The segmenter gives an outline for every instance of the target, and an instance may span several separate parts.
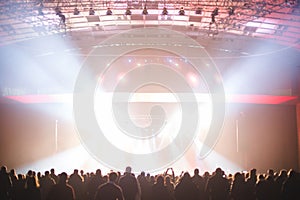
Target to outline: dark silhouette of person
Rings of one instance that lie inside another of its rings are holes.
[[[25,187],[26,179],[24,175],[22,174],[18,174],[18,181],[15,187],[15,193],[13,198],[15,199],[13,200],[23,200],[25,195]]]
[[[175,179],[175,173],[173,169],[174,168],[167,168],[165,172],[164,173],[165,178],[167,176],[171,176],[171,179],[174,184],[175,184],[176,180]],[[171,174],[167,173],[170,171],[171,171]]]
[[[208,181],[210,177],[210,176],[209,172],[205,171],[207,172],[204,172],[203,177],[205,184],[205,188],[206,186]]]
[[[9,173],[9,176],[11,180],[12,185],[12,189],[10,193],[12,199],[15,199],[16,191],[16,186],[18,183],[18,177],[16,173],[15,169],[11,169]]]
[[[137,179],[135,178],[134,174],[131,173],[131,167],[126,167],[126,169],[124,174],[121,178],[120,176],[119,185],[122,188],[125,200],[133,200],[140,199],[141,194],[140,190],[140,186]]]
[[[98,187],[106,182],[105,181],[103,178],[102,173],[100,169],[97,169],[95,175],[91,177],[90,181],[87,185],[88,200],[89,198],[90,200],[94,199],[95,195],[96,192]]]
[[[198,198],[198,191],[196,186],[193,182],[191,178],[189,173],[187,172],[185,172],[183,176],[180,180],[176,187],[175,188],[175,199],[178,200],[187,200],[185,199],[193,200],[197,200]]]
[[[261,174],[257,182],[256,169],[252,169],[248,174],[237,172],[233,177],[230,173],[227,177],[219,167],[216,170],[211,177],[207,171],[202,178],[199,174],[199,170],[195,168],[193,177],[190,177],[189,173],[183,173],[179,176],[175,176],[174,171],[170,167],[163,175],[151,176],[143,172],[136,178],[131,172],[131,168],[127,167],[125,173],[121,178],[121,173],[113,172],[103,177],[99,168],[95,174],[91,173],[85,173],[81,170],[79,175],[78,170],[74,170],[74,172],[69,179],[69,184],[67,183],[68,177],[65,172],[56,177],[54,169],[51,169],[51,174],[46,170],[44,176],[29,169],[26,175],[19,174],[17,177],[14,168],[8,172],[6,167],[2,166],[0,172],[0,200],[74,200],[77,193],[78,199],[87,200],[101,199],[110,200],[122,199],[137,200],[167,200],[171,199],[182,200],[199,200],[203,199],[208,200],[258,200],[262,199],[281,200],[296,200],[300,199],[300,174],[293,170],[287,171],[282,169],[279,174],[270,169],[266,175]],[[82,191],[84,195],[74,192],[75,187]],[[58,180],[57,185],[50,174]],[[172,171],[172,175],[167,173],[170,168]],[[174,183],[178,183],[177,184],[174,190]]]
[[[149,182],[151,186],[151,189],[152,187],[155,183],[155,176],[150,176],[149,178]]]
[[[258,179],[259,179],[256,185],[256,199],[259,200],[268,199],[268,184],[263,174],[260,174]]]
[[[164,184],[164,177],[160,175],[159,177],[158,175],[156,182],[152,187],[152,199],[159,200],[170,200],[172,199],[167,187]]]
[[[64,172],[59,175],[59,180],[57,184],[52,187],[48,194],[47,199],[48,200],[75,200],[75,196],[73,188],[68,183],[67,185],[67,180],[68,178],[67,173]]]
[[[256,171],[258,170],[254,169],[252,169],[251,168],[250,173],[249,177],[246,179],[245,192],[245,200],[255,200],[256,198],[256,188],[257,176]]]
[[[151,200],[152,188],[152,184],[151,186],[150,182],[145,175],[145,172],[141,172],[141,173],[137,178],[138,181],[140,185],[141,193],[141,200]]]
[[[278,197],[280,197],[277,199],[283,199],[282,192],[283,183],[287,180],[288,175],[287,174],[287,170],[283,170],[285,169],[281,170],[279,174],[275,179],[276,191],[275,191]]]
[[[41,200],[41,194],[38,183],[37,178],[34,176],[30,176],[26,178],[25,189],[25,198],[23,199],[30,200],[28,199],[33,200]]]
[[[11,195],[12,187],[12,183],[9,174],[7,172],[7,168],[6,166],[2,166],[0,170],[0,199],[2,200],[6,200],[10,199]]]
[[[192,178],[193,183],[196,185],[198,191],[199,199],[205,199],[205,185],[206,185],[205,181],[203,177],[199,175],[199,169],[195,168],[197,169],[194,169],[194,176]]]
[[[37,174],[37,178],[38,182],[39,182],[42,176],[41,172],[38,172]]]
[[[222,169],[221,168],[217,168],[213,176],[211,176],[208,180],[206,187],[206,192],[208,196],[211,200],[225,200],[229,199],[229,195],[230,187],[229,181],[224,177],[224,173]]]
[[[84,170],[80,170],[80,175],[82,178],[84,183],[85,182],[86,182],[88,178],[88,175],[84,173]]]
[[[87,189],[87,187],[90,181],[91,175],[90,177],[90,173],[85,173],[84,170],[80,170],[80,176],[81,176],[83,181],[82,186],[82,190],[83,194],[82,198],[85,200],[88,198]]]
[[[268,175],[266,179],[267,186],[266,191],[265,191],[268,197],[266,198],[275,200],[279,197],[276,190],[277,189],[276,184],[274,178],[274,170],[270,169],[268,171]]]
[[[96,194],[94,199],[97,200],[116,200],[116,199],[120,200],[124,200],[123,192],[121,188],[116,183],[118,177],[117,173],[113,172],[111,172],[108,176],[108,182],[103,184],[99,186],[96,192]]]
[[[16,185],[18,180],[18,177],[16,173],[15,169],[11,169],[9,173],[10,178],[12,183],[12,186]]]
[[[76,200],[82,200],[84,197],[83,178],[79,175],[79,171],[78,169],[74,169],[73,173],[70,176],[68,182],[68,184],[72,186],[73,189],[75,194]]]
[[[172,198],[173,199],[174,199],[174,195],[175,187],[173,182],[172,181],[170,176],[168,175],[166,175],[165,178],[165,184]]]
[[[49,171],[45,171],[45,175],[42,178],[41,176],[40,183],[41,196],[42,200],[45,200],[49,192],[53,185],[55,185],[55,181],[50,175]]]
[[[233,182],[232,182],[230,195],[232,200],[244,200],[245,198],[245,189],[246,187],[245,178],[242,173],[237,172],[234,176]]]
[[[55,173],[55,169],[53,168],[51,169],[50,170],[50,177],[56,182],[54,183],[58,183],[58,177]]]
[[[300,188],[299,190],[300,183],[299,174],[293,170],[290,170],[288,173],[288,177],[286,181],[283,184],[282,191],[283,199],[286,200],[299,200],[300,198]]]

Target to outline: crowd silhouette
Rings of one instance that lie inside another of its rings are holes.
[[[255,168],[247,172],[236,172],[234,175],[225,173],[221,168],[217,168],[212,174],[206,172],[202,175],[199,174],[199,169],[195,169],[192,176],[187,172],[182,172],[180,175],[176,176],[172,168],[168,168],[163,174],[152,175],[142,172],[137,176],[131,172],[131,167],[127,167],[124,173],[112,171],[104,176],[99,168],[96,172],[88,173],[75,169],[73,173],[69,175],[65,172],[56,175],[55,170],[45,171],[44,174],[30,170],[25,175],[16,173],[14,169],[9,170],[3,165],[0,171],[0,199],[3,200],[117,200],[217,200],[300,200],[300,174],[294,170],[275,172],[271,169],[263,174],[258,174]]]

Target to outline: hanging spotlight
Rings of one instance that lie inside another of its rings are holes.
[[[59,7],[56,7],[55,10],[56,15],[58,15],[62,14],[62,13]]]
[[[61,25],[65,25],[66,18],[65,15],[60,12],[61,13],[57,15],[60,17],[60,23]]]
[[[181,7],[179,11],[179,15],[185,15],[185,12],[183,7]]]
[[[234,14],[235,9],[233,7],[229,7],[228,9],[229,11],[228,12],[229,16],[235,15]]]
[[[145,5],[144,8],[142,12],[143,15],[148,15],[147,7]]]
[[[106,13],[106,15],[112,15],[112,11],[108,6]]]
[[[129,7],[128,6],[125,12],[125,15],[131,15],[131,11]]]
[[[168,12],[166,7],[164,7],[162,13],[162,15],[168,15]]]
[[[217,7],[213,10],[212,15],[217,16],[218,14],[219,8]]]
[[[195,12],[195,14],[200,14],[201,16],[202,12],[202,8],[198,7],[197,8]]]
[[[43,10],[44,6],[42,2],[41,2],[39,6],[38,7],[38,15],[44,16],[42,15],[44,15]]]
[[[90,8],[89,11],[89,15],[95,15],[95,12],[93,8]]]
[[[75,15],[79,15],[80,13],[80,12],[77,7],[75,7],[73,13]]]

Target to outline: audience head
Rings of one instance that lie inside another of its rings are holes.
[[[78,174],[79,170],[78,172],[78,169],[74,169],[74,173],[73,171],[74,174]]]
[[[39,186],[37,178],[34,176],[30,176],[26,179],[25,188],[29,189],[36,188]]]
[[[30,169],[27,173],[27,177],[28,176],[30,177],[34,175],[33,171],[31,170]]]
[[[20,180],[24,180],[24,175],[22,174],[18,174],[18,178],[19,182]]]
[[[183,181],[187,181],[191,179],[189,178],[191,178],[189,173],[187,172],[185,172],[181,180]]]
[[[234,178],[235,181],[239,182],[243,181],[244,177],[240,172],[236,172],[238,173],[235,173]]]
[[[11,169],[10,172],[11,175],[15,175],[16,173],[15,169]]]
[[[250,170],[250,176],[256,176],[256,174],[257,170],[254,168]]]
[[[223,176],[224,174],[223,170],[221,168],[217,168],[215,172],[215,174],[219,176]]]
[[[115,172],[111,172],[108,177],[108,180],[112,182],[116,182],[116,181],[118,177],[117,173]]]
[[[172,182],[171,181],[171,178],[168,174],[165,178],[165,182],[168,183]]]
[[[131,173],[132,168],[129,166],[127,166],[125,170],[125,173]]]
[[[97,169],[96,171],[96,175],[98,175],[102,176],[102,174],[101,169]]]
[[[296,178],[297,174],[296,173],[293,169],[290,169],[288,173],[288,177],[291,178]]]
[[[206,171],[203,175],[203,177],[208,178],[210,175],[208,171]]]
[[[260,174],[258,178],[260,179],[258,180],[264,180],[265,178],[263,174]]]
[[[59,182],[57,183],[61,184],[65,184],[67,182],[68,176],[66,172],[62,172],[59,176]]]
[[[287,171],[288,170],[282,169],[280,172],[279,176],[283,177],[287,177]]]
[[[102,178],[104,181],[105,182],[109,181],[109,179],[108,175],[104,175]]]
[[[268,169],[267,172],[268,176],[269,176],[273,177],[274,175],[274,170],[272,169]]]
[[[7,167],[5,166],[1,166],[1,168],[0,172],[3,173],[7,173]]]
[[[164,185],[164,177],[161,175],[159,175],[156,179],[156,183],[159,185]]]

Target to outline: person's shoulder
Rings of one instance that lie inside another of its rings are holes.
[[[99,186],[98,188],[102,188],[110,185],[112,183],[106,182],[100,185]]]
[[[122,191],[121,187],[118,185],[114,183],[108,182],[106,183],[105,183],[101,185],[98,187],[98,191],[110,189],[108,190],[118,190]]]
[[[68,190],[74,190],[72,186],[70,184],[66,184],[65,186],[64,184],[64,188]]]
[[[114,186],[112,187],[114,187],[120,190],[121,192],[122,190],[122,188],[118,185],[114,183],[110,184]]]
[[[57,184],[53,184],[55,185],[52,185],[51,189],[54,190],[56,190],[61,187]]]
[[[135,175],[133,174],[129,174],[129,177],[135,179],[136,179]]]
[[[126,179],[130,179],[134,178],[135,180],[135,176],[134,175],[130,173],[127,173],[123,175],[120,177],[120,181],[122,178],[123,180]]]
[[[134,183],[138,181],[136,177],[134,175],[128,174],[126,175],[124,175],[120,178],[119,183],[124,183],[129,184]]]

